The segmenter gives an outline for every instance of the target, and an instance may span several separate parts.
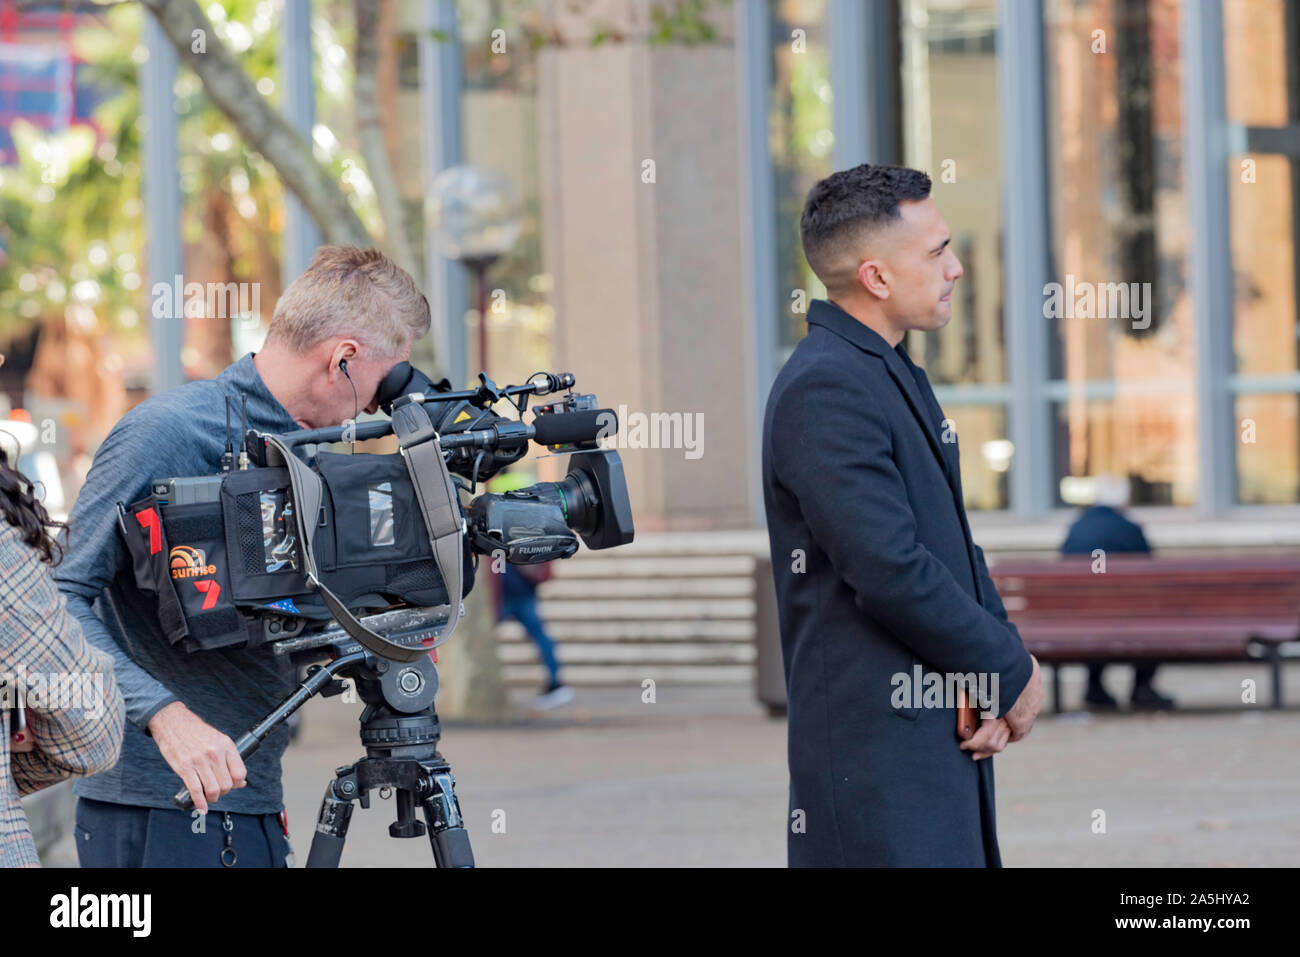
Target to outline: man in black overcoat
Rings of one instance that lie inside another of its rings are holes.
[[[1027,652],[990,578],[982,551],[972,540],[961,493],[955,423],[946,419],[924,374],[901,345],[907,330],[937,331],[951,319],[951,294],[962,269],[924,173],[904,168],[864,165],[823,179],[810,190],[800,223],[806,259],[827,290],[827,299],[811,302],[808,333],[782,369],[767,401],[763,448],[764,491],[789,702],[788,749],[790,784],[788,855],[790,866],[999,866],[992,755],[1028,734],[1043,699],[1038,662]],[[958,737],[954,691],[968,681],[977,714],[970,736]]]

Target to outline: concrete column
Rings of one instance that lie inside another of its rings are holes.
[[[621,448],[639,529],[750,527],[753,517],[752,444],[757,441],[746,406],[751,350],[746,343],[756,319],[746,308],[740,203],[747,188],[739,142],[736,53],[733,46],[649,46],[635,38],[595,47],[577,43],[544,51],[540,57],[539,144],[542,152],[544,252],[556,313],[555,366],[574,372],[582,391],[596,391],[603,404],[638,415],[680,412],[682,424],[703,414],[702,455],[688,459],[686,448]]]

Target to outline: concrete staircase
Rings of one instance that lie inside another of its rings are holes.
[[[557,645],[565,682],[577,686],[639,685],[644,679],[697,684],[748,684],[754,679],[754,558],[768,549],[765,531],[705,533],[663,533],[640,535],[631,545],[595,553],[584,548],[572,558],[555,564],[554,577],[539,588],[541,615]],[[540,688],[545,674],[535,646],[518,623],[511,621],[497,625],[498,651],[507,684]]]

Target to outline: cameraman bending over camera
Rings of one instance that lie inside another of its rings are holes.
[[[393,366],[408,359],[412,342],[429,332],[429,303],[407,274],[377,250],[327,245],[279,298],[263,350],[245,355],[212,380],[196,381],[151,398],[124,416],[101,446],[70,518],[80,532],[55,578],[89,642],[112,655],[128,718],[120,762],[111,770],[77,783],[77,847],[82,867],[185,866],[286,866],[289,849],[283,811],[280,762],[289,734],[282,725],[244,763],[232,742],[274,707],[295,687],[293,667],[266,647],[188,653],[166,641],[153,600],[136,588],[129,557],[117,526],[116,505],[142,499],[154,479],[219,473],[226,439],[226,396],[237,424],[241,393],[247,397],[247,428],[272,433],[339,425],[360,411],[375,412],[377,385]],[[172,803],[179,776],[195,800],[195,814],[178,811]],[[209,806],[221,816],[207,819]]]

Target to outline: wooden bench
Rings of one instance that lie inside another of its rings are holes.
[[[1060,710],[1059,664],[1115,661],[1214,663],[1248,660],[1268,662],[1272,668],[1273,708],[1283,707],[1282,664],[1300,637],[1300,557],[1256,557],[1175,558],[1108,554],[1104,572],[1093,572],[1094,560],[1088,556],[1032,561],[1020,559],[993,563],[990,570],[1000,594],[1029,651],[1043,664],[1052,664],[1053,709]]]

